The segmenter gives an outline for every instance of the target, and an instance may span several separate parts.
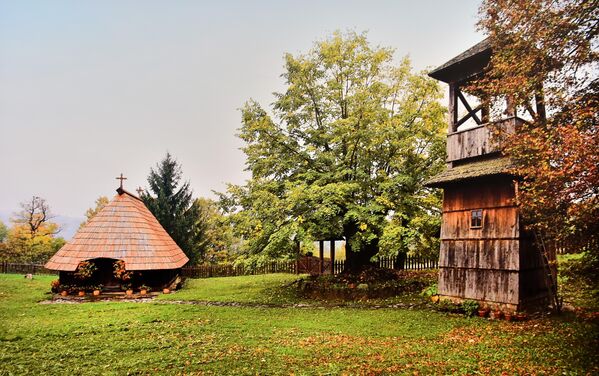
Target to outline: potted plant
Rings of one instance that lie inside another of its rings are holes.
[[[101,285],[96,285],[98,286],[94,286],[92,294],[94,295],[92,296],[99,296],[101,292],[103,286]]]
[[[54,293],[59,293],[60,291],[60,286],[61,288],[60,282],[58,279],[51,281],[51,291]]]
[[[422,296],[429,297],[430,299],[433,303],[437,303],[439,301],[438,288],[437,284],[433,284],[424,289],[421,294]]]
[[[147,294],[151,289],[147,286],[144,284],[139,287],[140,289],[140,295],[147,295]]]
[[[483,318],[487,316],[488,315],[490,311],[488,307],[481,307],[478,311],[478,316]]]
[[[121,287],[122,290],[125,291],[126,295],[129,296],[133,295],[133,290],[130,284],[122,284]]]
[[[508,311],[507,311],[504,313],[504,317],[506,321],[513,321],[513,319],[514,317],[512,312]]]
[[[85,288],[83,287],[77,287],[76,290],[79,297],[83,297],[87,294],[85,292]]]
[[[514,316],[514,318],[518,321],[524,321],[528,318],[527,317],[526,313],[522,312],[516,312]]]
[[[64,297],[68,296],[69,292],[69,288],[70,289],[68,285],[61,285],[60,288],[60,295]]]
[[[495,309],[491,311],[490,316],[491,319],[497,320],[501,319],[502,315],[502,311],[498,309]]]

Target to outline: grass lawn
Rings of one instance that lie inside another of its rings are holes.
[[[185,283],[185,288],[173,294],[159,296],[158,300],[175,300],[219,302],[232,302],[279,305],[284,304],[293,304],[303,301],[294,293],[295,289],[287,287],[300,277],[293,274],[267,274],[269,275],[253,276],[253,275],[234,277],[222,277],[199,279],[188,279]]]
[[[451,374],[499,373],[516,374],[591,374],[599,372],[597,324],[568,315],[555,318],[541,318],[522,323],[496,322],[421,309],[320,308],[278,308],[224,307],[172,304],[161,300],[176,299],[257,302],[275,302],[290,301],[284,295],[270,294],[267,285],[276,289],[293,280],[296,276],[274,275],[194,280],[184,290],[151,303],[104,302],[80,304],[38,304],[48,298],[49,283],[54,277],[37,277],[32,282],[19,275],[0,275],[0,374],[124,374],[128,373],[265,375],[278,374]]]

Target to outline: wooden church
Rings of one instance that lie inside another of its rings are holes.
[[[144,285],[153,288],[169,287],[179,277],[181,268],[189,261],[184,253],[147,208],[139,197],[123,189],[121,176],[121,185],[117,190],[117,195],[87,223],[77,232],[73,239],[63,246],[45,265],[47,269],[60,271],[60,284],[71,285],[86,284],[103,285],[105,290],[119,290],[123,284],[132,288]],[[77,275],[78,269],[93,263],[93,274],[83,281]]]
[[[503,118],[491,120],[488,104],[478,98],[481,104],[475,105],[470,103],[477,99],[465,94],[462,89],[473,80],[483,75],[492,53],[490,45],[486,39],[432,71],[428,75],[449,85],[449,116],[447,140],[447,165],[445,170],[427,182],[427,186],[443,188],[443,201],[438,290],[441,298],[456,301],[472,299],[489,308],[511,311],[546,307],[553,287],[548,281],[548,265],[535,245],[533,237],[524,229],[519,210],[514,201],[518,193],[518,180],[508,172],[510,165],[509,159],[501,155],[493,136],[499,128],[505,132],[516,132],[524,120],[517,117],[516,110],[507,103]]]

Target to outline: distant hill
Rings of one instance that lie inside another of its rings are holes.
[[[63,237],[66,240],[70,240],[78,230],[79,226],[85,219],[84,217],[80,217],[80,218],[56,215],[52,221],[60,225],[61,230],[57,236]],[[0,220],[10,227],[10,219],[13,215],[14,212],[0,211]]]

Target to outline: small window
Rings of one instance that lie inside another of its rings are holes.
[[[471,210],[471,223],[470,227],[473,228],[481,228],[482,226],[482,209]]]

